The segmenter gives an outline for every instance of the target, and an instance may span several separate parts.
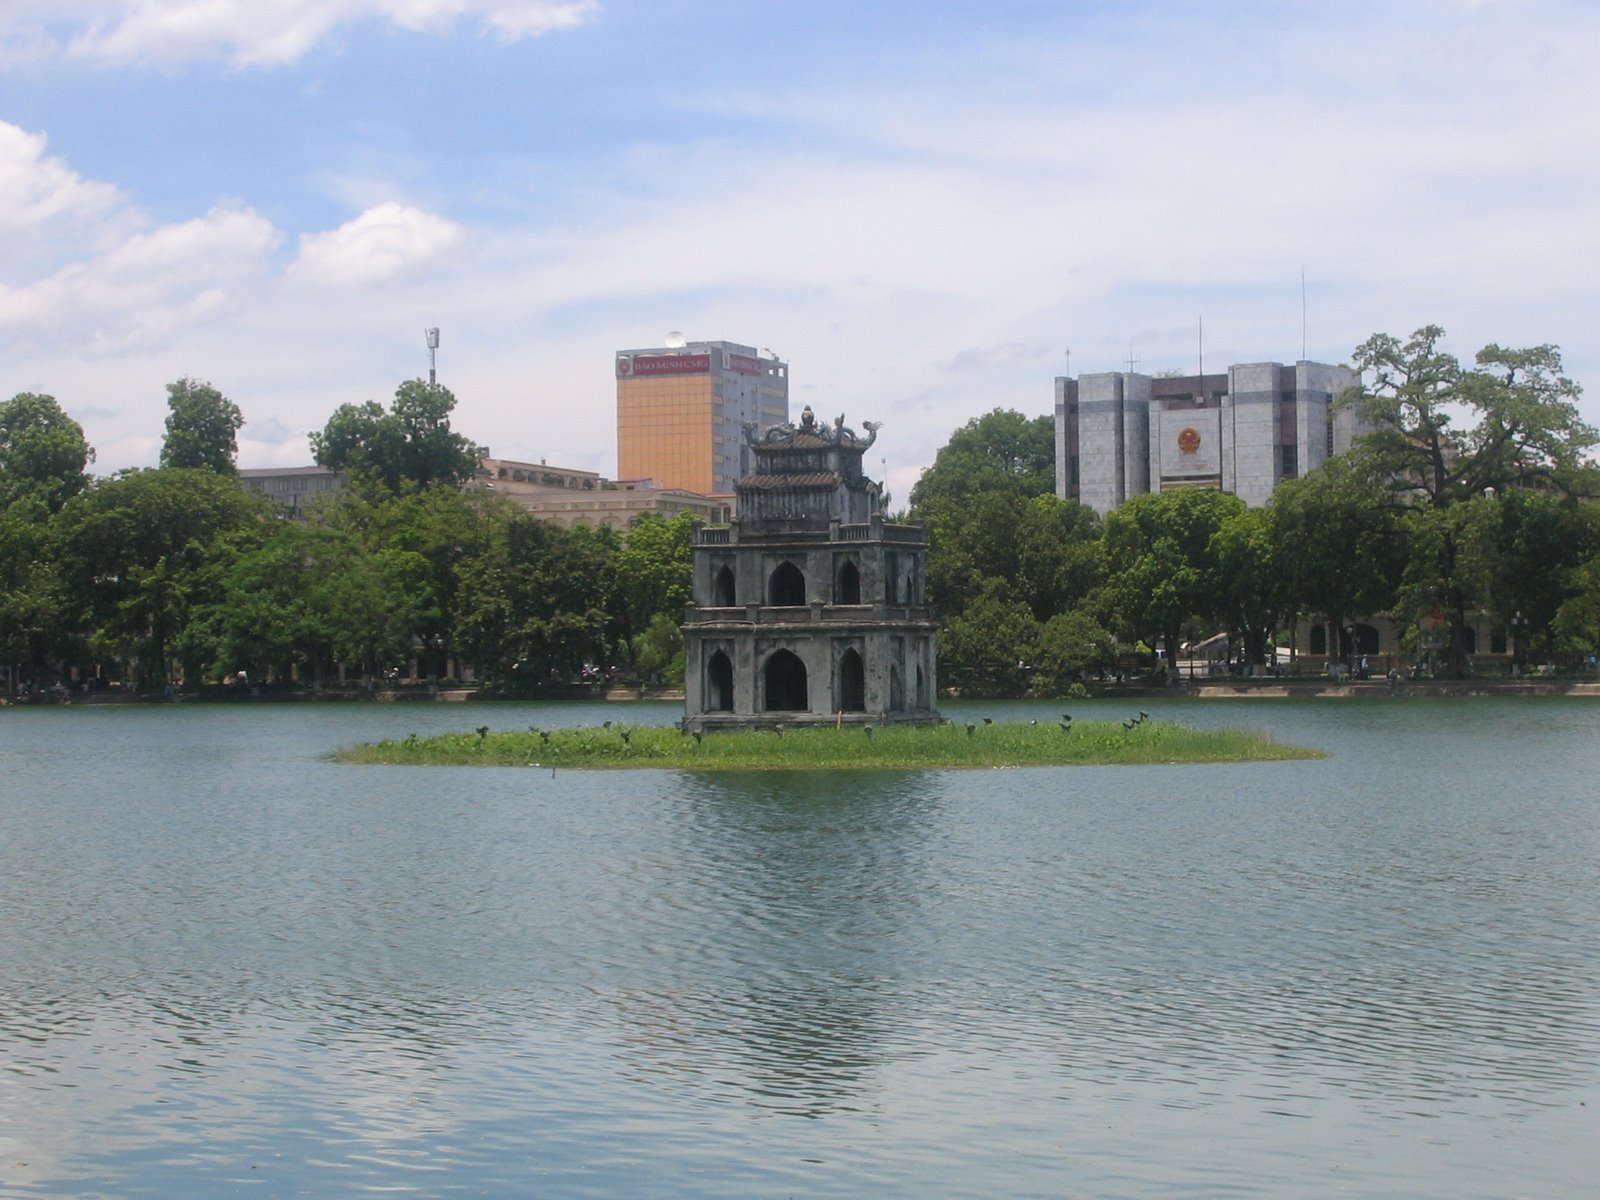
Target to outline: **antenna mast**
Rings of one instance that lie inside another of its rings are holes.
[[[439,343],[439,327],[432,327],[425,330],[426,343],[429,351],[429,386],[436,385],[436,354]]]

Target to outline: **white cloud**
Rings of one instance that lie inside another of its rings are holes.
[[[1589,419],[1600,417],[1596,292],[1586,268],[1600,252],[1590,199],[1600,187],[1600,125],[1572,118],[1600,106],[1600,81],[1582,56],[1600,22],[1569,5],[1558,20],[1494,8],[1430,23],[1402,4],[1412,29],[1347,18],[1264,26],[1242,41],[1235,26],[1173,30],[1140,25],[1140,37],[950,46],[948,62],[886,55],[881,73],[794,75],[753,95],[704,94],[687,120],[643,124],[662,140],[596,142],[582,170],[528,152],[539,208],[493,207],[503,227],[443,217],[473,210],[471,200],[424,200],[389,163],[330,157],[355,180],[339,193],[354,220],[300,237],[287,288],[271,272],[275,232],[247,208],[210,216],[220,261],[203,264],[182,251],[196,223],[91,236],[90,226],[136,216],[120,198],[54,162],[59,196],[50,190],[43,141],[15,133],[0,153],[32,174],[10,194],[13,219],[78,230],[78,250],[20,281],[41,319],[18,325],[15,293],[0,295],[0,311],[39,345],[10,363],[17,386],[88,398],[123,415],[88,428],[104,470],[126,465],[160,431],[162,383],[188,373],[210,378],[264,426],[246,445],[246,463],[306,461],[301,430],[320,427],[338,403],[388,397],[398,379],[427,370],[422,328],[443,327],[439,377],[459,395],[458,428],[504,454],[614,470],[612,349],[654,343],[666,329],[772,346],[792,363],[795,405],[887,420],[876,450],[900,499],[953,428],[997,406],[1047,413],[1056,372],[1110,370],[1135,353],[1142,369],[1193,368],[1203,314],[1206,366],[1300,356],[1300,266],[1309,280],[1308,354],[1338,360],[1369,334],[1439,321],[1465,358],[1484,342],[1563,344],[1572,373],[1590,383]],[[555,7],[421,2],[385,5],[384,18],[411,28],[472,17],[492,36],[501,21]],[[481,164],[509,151],[462,134],[461,159]],[[682,113],[682,94],[655,91],[635,101]],[[121,357],[84,361],[78,345],[129,347]],[[352,6],[333,3],[333,21],[354,20]],[[590,104],[581,88],[560,104]],[[689,88],[724,86],[699,74]]]
[[[99,254],[68,264],[39,280],[19,287],[0,286],[0,327],[15,336],[42,335],[54,344],[76,345],[95,355],[111,355],[159,344],[179,332],[214,317],[238,299],[231,286],[262,274],[282,237],[267,220],[251,210],[219,204],[202,217],[134,234]]]
[[[0,121],[0,235],[8,239],[21,236],[34,236],[43,225],[67,221],[78,223],[101,218],[122,202],[122,196],[114,185],[86,180],[57,158],[45,157],[46,135],[29,133],[12,124]]]
[[[369,209],[333,231],[301,236],[299,255],[290,270],[290,277],[302,282],[337,286],[381,283],[436,261],[461,240],[462,228],[450,220],[398,202],[386,202]]]
[[[0,48],[11,58],[60,53],[111,63],[223,59],[241,66],[273,66],[294,62],[336,30],[364,21],[381,21],[408,31],[443,32],[470,18],[505,42],[571,28],[594,18],[599,0],[7,0],[0,12]]]

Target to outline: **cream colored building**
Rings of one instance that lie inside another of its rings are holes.
[[[591,490],[576,491],[562,488],[525,486],[511,490],[496,484],[494,488],[535,516],[569,528],[582,525],[603,526],[625,530],[647,513],[669,518],[685,511],[706,524],[725,524],[731,519],[733,496],[709,496],[680,489],[655,487],[648,481],[625,481]]]

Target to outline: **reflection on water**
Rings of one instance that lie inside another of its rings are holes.
[[[1331,750],[1323,762],[1216,767],[719,775],[335,768],[321,756],[342,742],[482,724],[516,728],[596,719],[584,706],[0,712],[0,912],[0,1195],[400,1192],[424,1195],[1079,1194],[1100,1195],[1580,1195],[1600,1170],[1590,1115],[1600,1066],[1599,805],[1587,776],[1599,708],[1578,701],[1386,704],[1148,705],[1157,719],[1253,725]],[[1022,705],[983,710],[1026,718],[1050,711]],[[672,719],[659,707],[629,711],[629,721]]]
[[[926,890],[927,838],[939,822],[937,790],[926,775],[882,772],[764,773],[685,778],[668,840],[671,869],[643,922],[674,949],[658,966],[671,980],[653,1005],[647,996],[629,996],[620,1019],[671,1055],[710,1045],[727,1058],[757,1106],[808,1115],[855,1106],[872,1070],[894,1053],[905,1053],[904,1018],[899,998],[904,972],[894,961],[914,958],[919,894]]]

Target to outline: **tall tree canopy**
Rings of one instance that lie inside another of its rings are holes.
[[[1163,645],[1169,666],[1174,663],[1184,626],[1195,619],[1210,623],[1207,633],[1226,621],[1213,540],[1229,519],[1246,510],[1244,502],[1233,495],[1208,489],[1185,488],[1172,491],[1136,495],[1106,516],[1105,547],[1108,589],[1129,637]]]
[[[1045,592],[1058,582],[1073,590],[1082,585],[1083,563],[1068,563],[1077,553],[1070,547],[1085,535],[1091,540],[1099,533],[1093,514],[1072,503],[1057,501],[1054,495],[1054,426],[1052,417],[1029,418],[1013,410],[995,409],[956,430],[911,492],[912,517],[924,525],[929,536],[928,591],[937,610],[948,617],[975,602],[990,579],[1028,577],[1021,585],[1024,597],[1042,621],[1072,600],[1067,596],[1048,597]]]
[[[62,571],[106,651],[137,658],[141,684],[154,687],[165,680],[170,647],[197,609],[216,600],[219,583],[212,568],[223,538],[248,532],[259,533],[267,526],[265,500],[209,470],[177,468],[126,472],[98,482],[62,511]]]
[[[956,430],[913,489],[909,503],[920,519],[926,519],[926,509],[943,504],[967,502],[982,491],[1001,491],[1025,498],[1054,493],[1055,481],[1054,419],[1050,414],[1031,419],[1018,412],[998,408]]]
[[[1404,568],[1409,545],[1402,506],[1384,481],[1373,474],[1371,464],[1349,455],[1340,455],[1302,477],[1278,485],[1269,504],[1275,563],[1286,611],[1326,616],[1335,640],[1329,651],[1342,657],[1350,652],[1340,641],[1350,619],[1388,609],[1393,604]]]
[[[0,508],[5,508],[27,495],[38,499],[50,513],[59,511],[66,501],[83,490],[89,480],[84,469],[95,458],[81,427],[64,412],[52,396],[22,392],[0,406]]]
[[[1523,486],[1592,490],[1595,471],[1583,465],[1584,452],[1594,446],[1600,435],[1580,419],[1575,403],[1582,389],[1562,374],[1560,352],[1551,344],[1516,350],[1491,344],[1479,352],[1471,369],[1440,348],[1444,329],[1427,325],[1403,342],[1389,334],[1376,334],[1356,349],[1355,358],[1365,381],[1340,399],[1355,408],[1370,429],[1351,453],[1359,465],[1413,505],[1413,554],[1408,573],[1406,603],[1437,608],[1447,620],[1446,671],[1457,675],[1467,673],[1466,612],[1473,597],[1469,572],[1459,560],[1465,517],[1447,513],[1454,506]]]
[[[169,411],[165,424],[166,433],[160,455],[160,466],[165,467],[203,468],[230,475],[236,473],[237,433],[245,422],[240,409],[208,382],[185,378],[167,386]]]
[[[389,411],[373,400],[361,405],[345,404],[336,410],[322,431],[311,434],[310,443],[317,464],[348,473],[359,482],[394,493],[425,487],[436,482],[455,487],[473,477],[481,457],[479,447],[465,436],[452,432],[449,417],[457,402],[447,387],[410,379],[399,386]]]

